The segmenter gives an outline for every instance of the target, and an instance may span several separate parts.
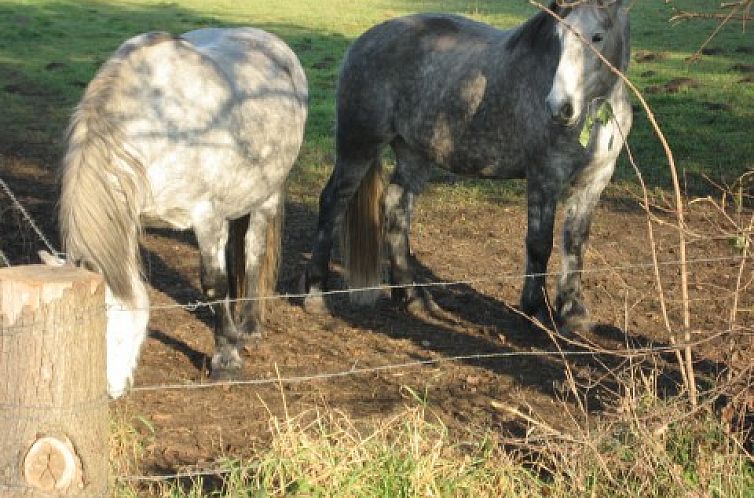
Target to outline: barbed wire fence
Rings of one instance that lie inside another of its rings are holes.
[[[129,391],[135,394],[165,390],[190,390],[250,386],[296,384],[327,381],[347,377],[368,375],[391,371],[403,371],[456,362],[498,359],[518,357],[551,357],[563,359],[604,355],[633,359],[666,354],[677,354],[689,348],[693,348],[731,334],[754,336],[754,330],[748,331],[737,326],[707,336],[692,342],[683,342],[674,344],[630,349],[621,351],[600,349],[596,350],[593,345],[576,340],[558,337],[559,340],[581,349],[573,350],[558,349],[535,351],[508,351],[486,352],[361,367],[355,362],[351,368],[329,372],[323,372],[307,375],[279,376],[271,378],[201,382],[170,383],[136,386]],[[323,296],[345,295],[351,293],[377,290],[386,291],[401,287],[437,288],[486,283],[497,283],[523,279],[526,275],[522,273],[510,273],[492,277],[450,281],[417,283],[399,286],[383,285],[360,288],[332,290],[318,293]],[[221,476],[232,472],[225,467],[186,470],[170,474],[150,475],[122,475],[115,478],[122,482],[139,482],[146,483],[207,476]],[[581,273],[592,274],[612,272],[619,273],[637,270],[650,270],[659,267],[680,267],[680,260],[661,261],[653,260],[640,263],[583,268]],[[44,245],[54,254],[61,254],[52,245],[4,180],[0,179],[0,186]],[[224,299],[168,304],[154,304],[147,309],[151,312],[181,309],[190,312],[224,302]],[[686,265],[718,263],[741,263],[746,260],[747,254],[689,259]],[[232,302],[270,300],[288,300],[306,297],[306,294],[288,293],[279,295],[233,299]],[[77,320],[85,321],[98,314],[106,312],[108,308],[104,306],[80,311]],[[4,329],[4,334],[23,333],[34,328],[35,324],[25,324]],[[97,407],[90,404],[65,409],[86,411]],[[99,406],[111,402],[104,396],[94,404]],[[559,272],[545,272],[536,276],[555,276]],[[1,404],[0,408],[9,408]]]
[[[22,217],[23,219],[33,231],[51,254],[58,255],[62,255],[62,253],[55,249],[55,248],[23,205],[4,179],[0,176],[0,187],[11,202],[12,205]],[[0,262],[5,266],[11,266],[10,262],[1,250],[0,252]]]

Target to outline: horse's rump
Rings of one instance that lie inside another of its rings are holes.
[[[127,302],[133,298],[132,278],[139,273],[138,240],[142,218],[161,220],[176,229],[190,229],[196,220],[196,206],[205,203],[210,211],[228,219],[238,218],[279,193],[300,146],[306,114],[306,78],[293,52],[281,40],[258,29],[237,28],[198,30],[177,38],[164,34],[139,35],[124,43],[99,71],[89,85],[70,122],[67,151],[62,166],[60,216],[61,233],[67,252],[76,260],[103,274],[115,296]]]
[[[59,224],[64,247],[71,259],[105,275],[109,287],[115,296],[125,303],[134,303],[133,275],[138,275],[140,266],[137,242],[140,231],[139,211],[146,182],[146,171],[136,152],[127,143],[118,121],[111,116],[109,110],[113,99],[117,97],[117,89],[125,61],[140,49],[173,39],[164,33],[150,33],[135,37],[121,45],[114,55],[102,66],[88,86],[71,119],[67,132],[67,150],[62,163],[60,184]]]

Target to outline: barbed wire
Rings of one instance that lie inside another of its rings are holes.
[[[670,353],[681,350],[690,346],[695,347],[711,341],[726,334],[741,332],[737,328],[718,331],[711,335],[692,342],[670,345],[633,348],[622,351],[591,348],[589,345],[583,345],[587,350],[571,351],[561,349],[537,351],[512,351],[459,355],[358,368],[356,361],[350,369],[327,373],[258,379],[236,380],[229,380],[201,383],[185,383],[161,384],[132,387],[128,392],[142,392],[164,390],[190,390],[220,387],[245,386],[273,384],[292,384],[332,379],[350,376],[370,374],[394,370],[401,370],[461,361],[476,361],[516,357],[578,357],[604,355],[609,355],[626,358],[632,358]],[[556,332],[554,336],[560,337]]]
[[[561,275],[558,271],[534,273],[509,273],[495,277],[434,282],[417,282],[409,284],[386,284],[356,288],[339,289],[306,293],[287,293],[262,296],[235,298],[168,304],[158,304],[147,307],[126,308],[122,306],[105,304],[88,308],[72,323],[76,323],[105,311],[158,311],[176,309],[181,309],[192,312],[201,308],[214,306],[227,303],[236,303],[260,301],[301,299],[308,297],[322,297],[372,291],[383,291],[395,289],[414,288],[439,288],[482,283],[499,283],[511,280],[542,276],[551,277]],[[592,273],[622,272],[640,269],[649,269],[654,267],[654,262],[647,262],[623,265],[583,268],[573,273],[587,274]],[[686,264],[696,264],[730,262],[739,262],[750,258],[743,256],[723,256],[717,257],[689,259]],[[37,329],[43,323],[26,323],[19,325],[2,326],[3,333],[9,335],[13,332]],[[657,266],[680,266],[680,261],[675,260],[659,261]],[[700,298],[696,301],[711,300],[721,300],[725,297],[716,298]]]
[[[56,250],[38,226],[32,217],[24,207],[2,177],[0,177],[0,186],[11,201],[16,210],[20,212],[22,216],[34,231],[38,237],[52,254],[58,255],[62,253]]]
[[[180,384],[167,384],[132,387],[128,392],[137,392],[186,389],[190,390],[219,387],[244,386],[272,384],[290,384],[332,379],[356,375],[361,375],[393,370],[398,370],[458,361],[493,359],[518,356],[522,357],[531,356],[549,356],[565,354],[567,356],[581,356],[592,355],[596,353],[589,351],[574,351],[570,352],[548,351],[526,351],[512,352],[487,353],[468,355],[463,355],[382,365],[371,367],[357,368],[356,363],[348,370],[326,373],[297,376],[241,380],[229,380],[204,383]],[[676,348],[669,346],[671,350]]]
[[[492,357],[511,356],[523,356],[548,355],[561,357],[595,355],[595,351],[559,351],[521,352],[498,353],[477,355],[467,355],[381,366],[364,369],[353,369],[335,374],[325,374],[327,379],[339,376],[388,370],[390,367],[401,368],[408,366],[424,366],[429,364],[466,359],[487,359]],[[194,479],[204,477],[219,477],[239,471],[243,472],[256,469],[257,465],[253,463],[232,468],[208,468],[189,470],[166,474],[152,475],[133,475],[115,476],[116,480],[122,482],[149,482],[154,483],[180,479]],[[255,381],[254,384],[272,383],[281,385],[288,382],[296,382],[323,379],[322,375],[316,376],[280,377]],[[689,344],[678,344],[680,345],[648,348],[642,348],[630,350],[634,357],[646,354],[665,353],[684,348]],[[691,346],[697,346],[714,338],[736,330],[719,331],[713,337],[695,341]],[[237,385],[241,382],[220,382],[211,384],[204,384],[197,387]]]
[[[561,272],[555,271],[548,272],[528,273],[510,273],[494,277],[470,279],[442,282],[416,282],[408,284],[384,284],[371,286],[304,293],[288,293],[265,296],[248,297],[191,302],[184,304],[161,304],[153,305],[148,308],[128,308],[135,311],[156,310],[163,310],[181,308],[190,311],[195,311],[200,308],[213,306],[226,303],[232,303],[281,299],[299,299],[309,297],[320,297],[361,292],[413,288],[447,287],[485,283],[498,283],[516,279],[559,276]],[[599,273],[617,271],[628,271],[638,269],[647,269],[655,267],[653,262],[646,262],[623,265],[583,268],[572,273],[582,274]],[[722,256],[716,257],[689,259],[687,263],[696,264],[732,261],[739,262],[744,259],[749,259],[742,256]],[[659,261],[658,266],[680,266],[681,262],[676,260]],[[126,309],[119,307],[113,307],[109,309]]]
[[[544,351],[513,351],[462,355],[358,368],[356,363],[348,370],[318,374],[260,379],[236,380],[202,383],[178,383],[132,387],[129,391],[133,393],[172,390],[190,390],[222,387],[241,386],[277,385],[320,381],[359,375],[366,375],[389,371],[404,370],[461,361],[477,361],[517,357],[580,357],[600,355],[609,352],[592,350],[578,351],[548,350]],[[469,279],[446,282],[424,282],[400,285],[382,285],[308,293],[287,293],[278,295],[219,300],[181,304],[150,305],[149,310],[185,309],[191,311],[228,302],[261,301],[275,299],[293,299],[311,296],[323,296],[406,288],[446,287],[484,283],[493,283],[538,276],[557,276],[560,272],[510,273],[492,278]],[[178,479],[192,479],[230,474],[234,470],[217,468],[147,476],[133,475],[115,477],[120,482],[159,482]],[[686,348],[688,344],[678,344],[670,346],[660,346],[610,352],[615,355],[635,357],[671,353]],[[41,240],[52,253],[59,254],[38,227],[29,214],[10,190],[6,183],[0,177],[0,185]],[[583,268],[577,272],[582,274],[627,271],[654,268],[655,262],[646,262],[623,265]],[[687,264],[730,262],[739,262],[746,257],[738,256],[690,259]],[[658,266],[678,266],[682,262],[674,260],[657,262]],[[92,315],[106,310],[120,308],[103,306],[91,309]],[[91,403],[86,403],[76,407],[65,407],[66,412],[80,410]],[[32,329],[37,324],[25,324],[17,328]],[[21,406],[12,406],[16,410],[28,408]],[[11,405],[0,406],[6,412]],[[104,399],[94,404],[104,403]],[[736,332],[734,329],[723,332]],[[723,333],[719,333],[714,336],[718,337]],[[0,262],[3,256],[0,252]],[[710,339],[695,342],[700,343]],[[3,327],[4,332],[9,328]]]
[[[174,309],[184,309],[188,311],[195,311],[203,307],[209,307],[227,303],[236,303],[262,301],[277,299],[299,299],[309,297],[316,297],[363,292],[413,288],[448,287],[460,285],[468,285],[480,283],[496,283],[516,279],[558,276],[561,272],[553,271],[532,273],[512,273],[492,278],[467,279],[447,282],[416,282],[408,284],[385,284],[365,287],[303,293],[288,293],[265,296],[259,296],[184,303],[151,305],[147,308],[127,308],[119,306],[107,306],[105,309],[125,311],[144,311]],[[55,249],[10,188],[4,179],[0,177],[0,186],[11,201],[50,252],[58,256],[65,255]],[[654,268],[655,262],[647,262],[616,266],[610,266],[583,268],[572,273],[584,274]],[[740,261],[745,258],[741,256],[702,258],[687,260],[686,264],[704,263],[730,261]],[[681,265],[682,261],[658,261],[657,266]],[[0,250],[0,265],[12,266],[4,254]],[[26,325],[25,329],[35,325]]]

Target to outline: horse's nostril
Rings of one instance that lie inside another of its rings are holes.
[[[566,119],[569,120],[573,117],[574,111],[572,104],[569,101],[562,106],[561,111],[561,116]]]

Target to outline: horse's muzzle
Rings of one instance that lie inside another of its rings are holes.
[[[556,123],[562,126],[569,126],[573,124],[575,112],[574,107],[571,101],[567,100],[559,102],[553,102],[548,99],[546,104],[551,120]]]

